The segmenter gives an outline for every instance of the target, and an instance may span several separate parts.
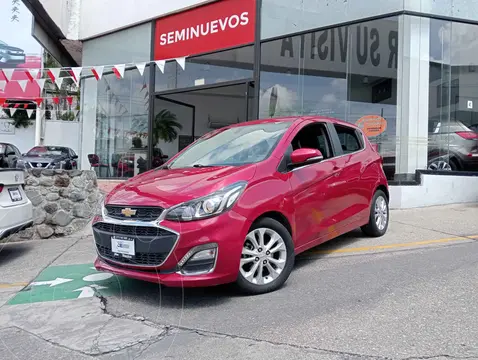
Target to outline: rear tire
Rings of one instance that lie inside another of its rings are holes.
[[[370,206],[370,212],[369,223],[361,227],[362,231],[368,236],[375,237],[380,237],[384,235],[387,231],[389,223],[389,206],[387,197],[382,190],[377,190],[375,193]]]
[[[263,218],[253,224],[244,242],[242,252],[239,272],[236,284],[241,292],[251,295],[255,295],[262,294],[274,291],[282,287],[290,275],[294,265],[295,257],[294,246],[291,235],[288,231],[282,224],[275,220],[270,218]]]

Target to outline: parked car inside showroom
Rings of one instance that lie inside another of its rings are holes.
[[[60,169],[70,170],[77,169],[77,162],[78,156],[71,148],[62,146],[35,146],[25,154],[22,154],[22,158],[17,160],[17,168],[23,168]]]
[[[6,238],[6,237],[33,225],[33,211],[32,204],[26,195],[23,188],[25,179],[23,170],[11,169],[0,169],[0,239]]]
[[[106,196],[101,212],[93,218],[93,232],[98,256],[95,262],[96,269],[132,278],[154,282],[173,287],[203,287],[235,282],[242,291],[253,295],[273,291],[283,285],[291,273],[296,255],[354,229],[361,228],[366,235],[381,236],[387,232],[389,217],[389,191],[380,156],[358,127],[338,120],[314,116],[308,117],[259,120],[233,125],[210,132],[173,157],[162,166],[139,175],[119,185]]]

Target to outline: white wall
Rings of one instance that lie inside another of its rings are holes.
[[[82,40],[104,34],[105,33],[156,18],[187,8],[210,2],[215,0],[177,0],[173,1],[159,0],[142,0],[139,2],[136,0],[81,0],[79,40]]]
[[[390,208],[395,209],[402,209],[450,204],[478,202],[478,176],[427,175],[421,174],[422,180],[421,185],[417,186],[390,186]]]
[[[78,155],[80,150],[80,123],[71,121],[56,121],[50,120],[46,122],[45,126],[45,130],[44,145],[53,145],[71,147]]]
[[[22,128],[14,129],[14,134],[6,134],[0,133],[0,142],[10,143],[16,146],[22,153],[26,152],[30,149],[35,145],[35,126],[33,125],[27,128]]]

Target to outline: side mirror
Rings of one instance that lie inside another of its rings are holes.
[[[26,155],[26,153],[22,153],[22,157],[25,157]]]
[[[294,166],[309,164],[319,162],[323,160],[323,156],[321,152],[319,150],[310,148],[302,148],[296,150],[292,152],[291,157],[291,165]]]
[[[167,159],[170,157],[167,155],[163,155],[162,157],[163,159]]]
[[[78,159],[78,155],[74,155],[73,157],[72,155],[72,159]]]

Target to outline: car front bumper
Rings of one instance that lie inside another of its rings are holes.
[[[213,286],[233,282],[237,279],[239,270],[241,253],[244,241],[251,224],[247,219],[233,211],[229,211],[221,215],[213,218],[197,221],[181,223],[168,221],[161,221],[160,227],[140,226],[140,222],[114,221],[98,217],[94,220],[93,231],[98,256],[95,262],[95,269],[135,279],[158,283],[172,287],[198,287]],[[215,258],[200,271],[185,271],[191,258],[196,250],[200,251],[205,248],[215,248]],[[127,258],[111,252],[111,240],[113,236],[123,236],[134,239],[135,245],[135,256]],[[130,230],[123,227],[129,226]]]

